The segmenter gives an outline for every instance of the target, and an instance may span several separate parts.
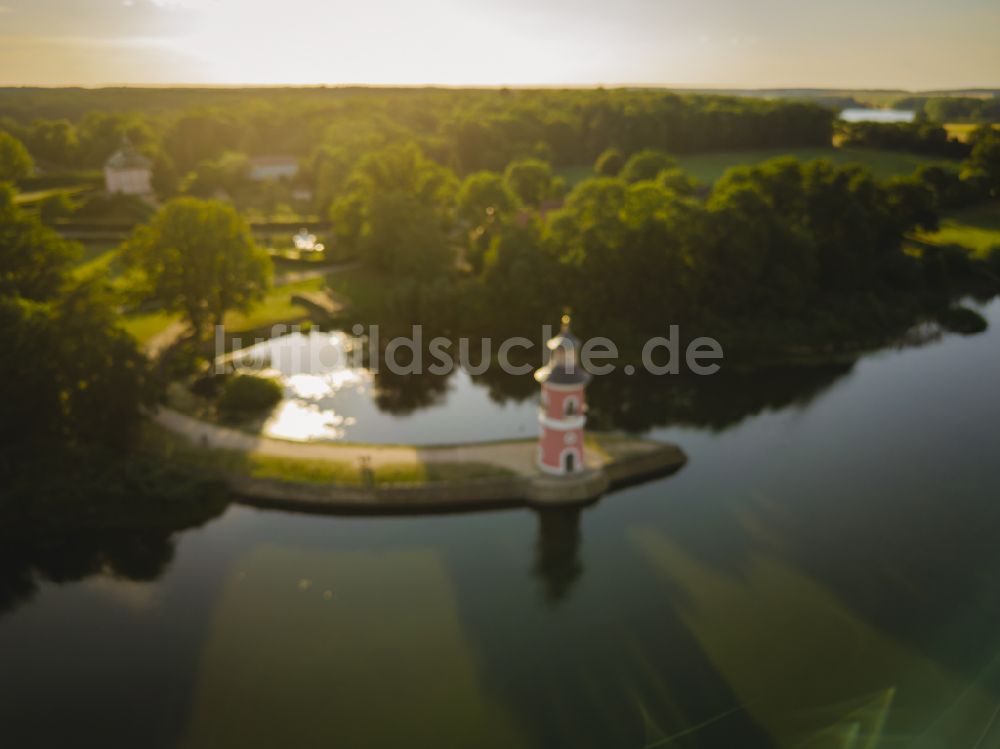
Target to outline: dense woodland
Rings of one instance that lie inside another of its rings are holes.
[[[135,443],[143,411],[163,391],[164,369],[154,369],[120,326],[120,313],[137,303],[178,313],[189,323],[193,344],[230,309],[247,309],[264,296],[271,276],[270,261],[255,245],[244,217],[267,202],[286,199],[292,183],[251,183],[245,176],[247,157],[288,153],[301,160],[300,182],[311,194],[302,214],[328,220],[337,252],[359,259],[377,291],[353,298],[355,320],[402,331],[419,322],[439,332],[470,335],[534,334],[569,304],[581,333],[612,336],[625,348],[676,323],[690,336],[713,335],[734,355],[875,345],[929,315],[945,318],[961,295],[996,293],[1000,271],[1000,250],[976,258],[958,249],[923,247],[907,240],[914,230],[935,228],[941,212],[1000,196],[1000,133],[978,129],[959,155],[934,125],[851,126],[839,134],[861,147],[933,149],[965,160],[881,182],[863,167],[782,159],[732,170],[712,185],[699,184],[678,168],[673,156],[703,150],[830,146],[836,113],[815,104],[750,98],[680,95],[658,91],[230,90],[111,91],[0,91],[0,198],[0,332],[8,347],[0,375],[8,390],[24,396],[3,402],[0,482],[23,481],[25,465],[35,478],[72,456],[117,455]],[[21,206],[14,193],[93,173],[126,137],[152,159],[159,209],[120,249],[121,260],[130,270],[128,289],[68,272],[77,247],[52,230],[83,206]],[[559,170],[587,164],[592,176],[569,186]]]

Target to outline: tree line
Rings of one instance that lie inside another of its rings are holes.
[[[155,160],[155,184],[160,197],[168,197],[198,179],[192,173],[219,171],[229,153],[256,155],[279,153],[297,156],[306,168],[305,178],[317,192],[328,195],[361,154],[395,143],[416,141],[429,158],[461,175],[482,169],[502,170],[513,159],[538,157],[558,166],[589,163],[609,145],[630,153],[650,146],[676,153],[739,148],[822,146],[830,144],[834,112],[809,103],[751,98],[682,94],[653,90],[458,90],[299,89],[229,91],[107,90],[91,91],[0,90],[1,128],[24,143],[36,161],[48,168],[98,169],[125,137]]]
[[[511,162],[504,171],[482,170],[461,178],[428,158],[416,144],[389,147],[367,155],[345,179],[345,188],[330,210],[339,238],[386,279],[379,310],[361,310],[362,314],[471,331],[529,332],[570,304],[583,328],[633,338],[638,333],[653,333],[668,320],[746,345],[762,339],[769,345],[871,340],[911,323],[918,311],[948,306],[956,293],[996,287],[1000,251],[981,261],[958,252],[908,245],[905,238],[915,230],[935,230],[940,213],[1000,195],[1000,136],[991,132],[979,138],[961,169],[926,166],[913,175],[880,182],[861,166],[836,167],[824,160],[804,163],[788,158],[731,170],[711,187],[696,185],[664,152],[648,148],[628,156],[613,148],[598,156],[593,175],[560,198],[565,186],[547,163],[531,159]]]

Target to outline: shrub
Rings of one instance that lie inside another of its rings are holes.
[[[942,311],[938,315],[938,322],[948,331],[965,335],[979,334],[987,329],[988,323],[978,312],[962,306],[954,306]]]
[[[226,374],[218,373],[210,373],[197,378],[191,383],[190,390],[193,394],[203,398],[216,398],[229,378]]]
[[[283,398],[283,389],[280,383],[273,379],[248,375],[238,375],[229,379],[225,384],[218,402],[218,407],[223,414],[230,416],[252,413],[257,413],[270,409]]]

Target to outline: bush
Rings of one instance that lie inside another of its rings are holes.
[[[257,413],[270,409],[283,398],[283,387],[279,382],[273,379],[248,375],[238,375],[229,379],[225,384],[218,402],[219,409],[225,415],[231,416],[252,413]]]
[[[191,383],[190,390],[194,395],[204,398],[214,398],[218,396],[222,388],[229,379],[227,375],[222,373],[210,373],[197,378]]]
[[[948,331],[965,335],[979,334],[987,329],[988,323],[979,313],[966,307],[958,306],[953,306],[939,313],[937,317],[939,323]]]

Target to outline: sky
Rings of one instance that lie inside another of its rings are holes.
[[[753,88],[792,87],[932,89],[1000,86],[1000,0],[648,0],[175,0],[0,0],[0,85],[235,84],[650,85]]]

